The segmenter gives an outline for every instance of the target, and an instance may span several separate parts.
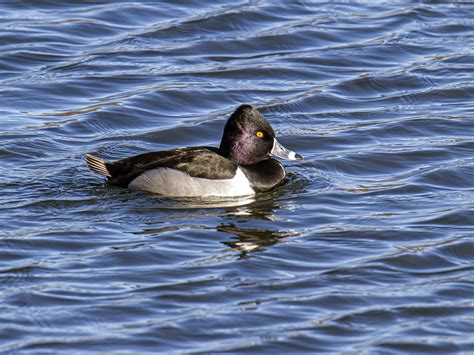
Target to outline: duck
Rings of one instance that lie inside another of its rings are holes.
[[[175,148],[175,149],[144,153],[113,162],[109,162],[91,154],[85,154],[85,162],[92,171],[106,177],[108,185],[123,187],[135,191],[143,191],[168,197],[230,197],[249,196],[272,190],[284,182],[286,175],[285,169],[274,157],[290,160],[302,160],[302,156],[284,147],[276,140],[273,128],[261,113],[251,105],[243,104],[236,109],[226,122],[219,147],[202,146]]]

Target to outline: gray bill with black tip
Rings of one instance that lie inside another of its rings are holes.
[[[282,158],[288,160],[302,160],[303,158],[302,156],[284,147],[275,139],[274,138],[274,142],[273,147],[270,153],[271,155]]]

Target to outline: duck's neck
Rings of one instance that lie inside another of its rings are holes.
[[[227,142],[225,138],[226,137],[223,137],[220,144],[218,151],[218,154],[226,158],[230,159],[232,158],[231,154],[232,150],[232,142]]]

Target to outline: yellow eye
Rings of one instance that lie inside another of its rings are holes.
[[[257,137],[262,138],[264,135],[262,131],[257,131],[256,134]]]

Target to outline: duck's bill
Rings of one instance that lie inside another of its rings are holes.
[[[273,147],[270,153],[271,155],[285,159],[290,160],[302,160],[303,158],[302,156],[292,151],[287,149],[280,144],[275,138],[274,141]]]

